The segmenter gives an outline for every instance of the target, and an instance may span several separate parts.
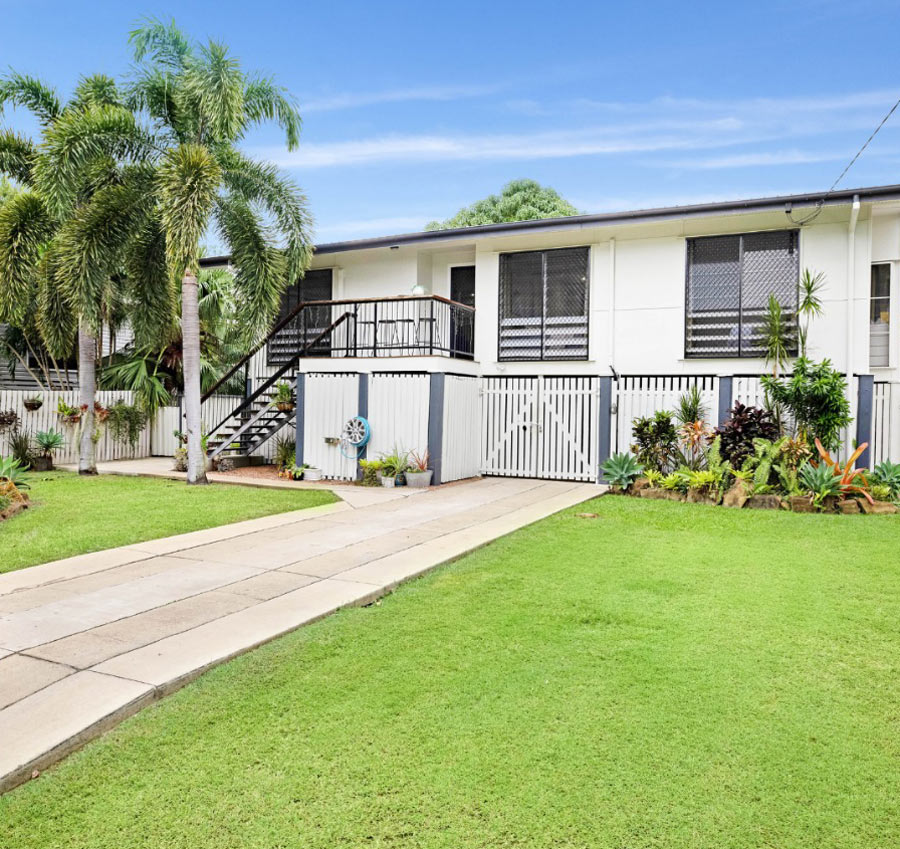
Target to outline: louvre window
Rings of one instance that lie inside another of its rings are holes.
[[[870,367],[889,367],[891,265],[887,263],[872,265],[871,274],[870,307]]]
[[[796,340],[796,320],[799,266],[797,230],[770,232],[689,239],[687,243],[687,263],[685,349],[685,357],[764,357],[763,327],[769,296],[773,295],[782,307],[790,338]],[[791,352],[796,355],[795,344]]]
[[[270,339],[267,346],[267,362],[269,366],[282,365],[295,357],[302,348],[315,340],[333,322],[331,305],[305,308],[299,317]],[[303,278],[285,290],[275,324],[279,323],[293,312],[303,302],[332,300],[332,269],[316,269],[307,271]],[[331,342],[324,338],[306,353],[316,355],[329,355]]]
[[[588,274],[589,248],[566,248],[553,250],[503,254],[500,258],[499,360],[582,360],[588,358]]]

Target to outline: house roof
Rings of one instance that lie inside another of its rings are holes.
[[[536,232],[552,230],[572,230],[620,223],[707,216],[722,213],[734,213],[783,209],[788,212],[792,207],[807,207],[822,203],[829,206],[847,204],[857,195],[861,201],[900,199],[900,184],[840,190],[829,193],[799,194],[656,208],[609,213],[588,214],[556,218],[499,223],[460,228],[434,230],[319,244],[314,247],[317,255],[403,245],[464,240],[480,236],[525,232]],[[229,256],[202,258],[201,266],[213,266],[227,263]]]

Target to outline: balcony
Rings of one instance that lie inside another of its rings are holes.
[[[266,342],[268,366],[281,366],[301,357],[344,358],[373,358],[435,356],[472,360],[474,352],[474,308],[435,295],[427,296],[406,296],[375,299],[315,301],[302,303],[274,329]]]

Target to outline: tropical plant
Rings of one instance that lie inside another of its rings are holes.
[[[770,411],[736,402],[729,412],[729,417],[714,433],[715,438],[719,438],[721,456],[735,468],[741,467],[745,460],[754,453],[754,440],[759,439],[774,440],[778,437],[779,429]]]
[[[690,481],[692,470],[685,467],[682,467],[662,477],[660,484],[661,488],[671,491],[677,491],[682,493],[686,493],[690,485]]]
[[[294,403],[294,395],[292,385],[286,381],[278,381],[275,386],[275,390],[272,396],[272,402],[277,405],[285,405]]]
[[[640,464],[646,468],[665,472],[672,467],[678,455],[678,433],[672,421],[672,413],[668,411],[658,411],[651,417],[636,418],[633,422],[632,434],[634,440],[632,450]]]
[[[461,209],[452,217],[441,222],[433,221],[426,225],[426,230],[434,230],[474,226],[495,223],[562,217],[580,214],[578,210],[551,188],[542,186],[534,180],[521,179],[508,182],[503,188],[500,195],[491,195],[467,207]]]
[[[841,493],[839,478],[835,476],[830,468],[823,464],[817,465],[807,460],[799,470],[799,482],[808,493],[813,496],[813,503],[819,510],[824,509],[826,498],[837,498]]]
[[[127,404],[122,398],[108,408],[108,416],[107,425],[112,436],[119,443],[130,447],[134,451],[140,439],[141,434],[147,425],[148,419],[147,413],[140,406]]]
[[[626,492],[643,471],[643,467],[639,464],[633,455],[629,453],[616,453],[611,456],[602,464],[601,468],[607,480],[611,485],[620,487]]]
[[[878,483],[872,483],[870,486],[870,493],[875,501],[890,501],[895,498],[889,485]]]
[[[51,428],[49,431],[38,431],[35,437],[35,441],[44,458],[51,459],[54,452],[59,450],[65,446],[65,439],[62,433]]]
[[[688,479],[688,484],[689,488],[708,494],[711,494],[718,491],[721,485],[721,479],[715,472],[709,469],[691,470]]]
[[[298,278],[310,260],[309,218],[302,194],[272,166],[251,160],[237,148],[251,126],[273,119],[285,132],[289,149],[298,143],[300,120],[293,100],[269,79],[246,75],[221,44],[193,45],[176,27],[149,20],[131,34],[138,69],[119,105],[91,108],[53,126],[42,154],[56,173],[57,193],[64,202],[77,195],[78,176],[92,162],[105,157],[117,163],[121,178],[95,192],[67,225],[60,257],[76,289],[91,290],[100,282],[87,260],[97,256],[99,267],[125,267],[132,290],[140,293],[130,318],[139,339],[171,338],[177,312],[175,280],[180,280],[182,357],[188,441],[188,483],[205,483],[206,460],[201,447],[201,376],[198,271],[200,237],[214,227],[228,247],[236,270],[235,287],[245,339],[256,338],[269,327],[288,281]]]
[[[873,499],[868,491],[869,484],[863,471],[855,469],[855,462],[868,446],[868,443],[864,443],[856,448],[842,467],[839,461],[833,459],[821,441],[817,439],[815,445],[822,461],[816,465],[827,467],[836,480],[839,490],[844,495],[861,495],[872,504]]]
[[[803,322],[799,327],[799,346],[800,356],[805,358],[807,354],[807,344],[809,325],[812,318],[820,316],[823,312],[822,308],[821,293],[826,281],[824,272],[813,273],[807,268],[802,273],[799,284],[800,292],[798,310],[798,316]]]
[[[415,472],[428,472],[430,461],[430,455],[426,448],[425,452],[420,452],[413,450],[409,452],[410,468],[409,470]]]
[[[900,497],[900,464],[885,460],[875,466],[870,473],[869,478],[872,483],[888,487],[890,500]]]
[[[26,472],[27,466],[21,463],[13,457],[0,458],[0,492],[6,495],[11,487],[21,491],[29,488]]]
[[[643,471],[643,477],[646,478],[651,487],[658,487],[663,477],[662,472],[652,469],[648,469]]]
[[[0,433],[4,433],[8,430],[16,428],[19,422],[19,416],[15,411],[10,409],[11,410],[0,411]]]
[[[61,398],[58,400],[56,412],[64,421],[70,421],[80,419],[81,415],[81,410],[69,404]]]
[[[696,470],[702,467],[706,460],[706,447],[712,433],[709,427],[701,420],[686,422],[679,427],[678,431],[681,448],[680,457],[682,464]]]
[[[816,364],[802,357],[795,361],[792,376],[782,379],[763,375],[761,382],[772,402],[781,405],[789,411],[795,423],[796,433],[808,441],[817,439],[829,450],[837,450],[841,443],[840,432],[852,422],[849,403],[846,397],[847,384],[844,376],[835,370],[828,359]]]
[[[765,359],[767,364],[772,363],[772,377],[777,377],[779,370],[783,370],[796,346],[792,326],[781,305],[774,295],[770,293],[762,323],[762,342],[765,352]]]
[[[701,391],[697,385],[693,383],[686,393],[682,394],[677,403],[674,415],[677,421],[682,425],[699,421],[705,421],[707,417],[707,411],[706,407],[703,403]]]
[[[390,477],[395,477],[406,472],[409,468],[407,455],[395,447],[390,453],[380,455],[381,469],[383,476]]]
[[[30,433],[15,427],[9,433],[7,439],[10,454],[16,461],[26,468],[30,465],[34,455],[34,447],[32,438]]]
[[[280,469],[291,467],[295,464],[296,441],[288,437],[279,437],[275,443],[274,456],[273,458],[276,466]]]

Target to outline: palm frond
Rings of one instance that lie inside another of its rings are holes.
[[[181,83],[185,95],[192,101],[198,117],[203,141],[226,143],[236,141],[242,136],[247,123],[244,107],[244,76],[236,59],[230,56],[224,46],[212,41],[200,48],[198,61],[191,63],[181,76]]]
[[[156,158],[158,154],[158,145],[152,134],[140,126],[134,114],[125,108],[106,105],[66,111],[47,129],[40,156],[34,169],[34,184],[57,214],[63,215],[72,208],[82,187],[86,175],[92,164],[109,161],[142,162]]]
[[[103,310],[108,278],[119,270],[125,248],[146,223],[152,213],[154,193],[152,180],[147,175],[135,172],[123,183],[106,187],[97,192],[64,223],[57,238],[60,263],[68,270],[67,296],[79,305],[82,318],[96,333],[103,323]]]
[[[57,359],[62,359],[71,354],[76,341],[78,326],[78,311],[68,294],[68,273],[66,268],[60,263],[56,245],[52,243],[41,259],[37,284],[37,311],[36,322],[43,341],[50,353]]]
[[[186,269],[196,271],[199,241],[205,230],[214,204],[221,177],[221,170],[206,148],[195,144],[186,144],[168,152],[159,170],[160,201],[162,228],[166,234],[167,246],[167,256],[170,272],[180,278]]]
[[[308,211],[306,198],[294,183],[280,174],[275,166],[250,159],[233,148],[218,150],[218,158],[223,170],[224,183],[233,192],[249,202],[258,204],[272,216],[283,238],[288,266],[287,274],[291,281],[301,276],[308,267],[312,257],[312,218]]]
[[[278,309],[287,281],[287,262],[283,252],[273,246],[263,223],[247,202],[236,196],[218,198],[215,216],[220,235],[229,246],[235,271],[235,289],[246,341],[248,345],[267,330]]]
[[[248,123],[257,124],[266,121],[274,121],[285,131],[287,150],[294,150],[298,146],[302,122],[296,100],[285,88],[276,86],[272,78],[258,77],[249,80],[244,93],[244,100]]]
[[[113,106],[122,105],[122,98],[114,79],[104,74],[95,74],[88,76],[82,76],[77,85],[71,102],[68,107],[80,109],[92,106]]]
[[[30,140],[9,130],[0,131],[0,173],[10,177],[22,184],[29,184],[32,176],[32,170],[37,158],[37,149]]]
[[[99,383],[102,388],[107,389],[130,391],[134,393],[137,403],[149,416],[153,416],[161,406],[169,405],[171,397],[165,385],[165,374],[160,371],[159,361],[146,350],[131,351],[101,372]]]
[[[47,125],[56,119],[61,113],[60,102],[55,90],[34,77],[11,71],[0,79],[0,113],[6,104],[26,108],[32,112],[42,124]]]
[[[129,316],[136,343],[139,347],[162,348],[169,342],[175,332],[176,322],[177,292],[166,262],[166,240],[159,221],[154,215],[134,237],[127,250],[124,265],[128,287],[130,307]]]
[[[140,25],[129,34],[129,41],[133,48],[135,62],[143,62],[146,58],[157,64],[177,70],[183,69],[191,57],[192,49],[187,38],[172,20],[167,24],[154,17],[147,17],[141,21]]]
[[[20,322],[35,292],[36,280],[36,270],[43,248],[53,232],[53,222],[43,201],[37,194],[27,190],[19,192],[0,208],[0,321],[11,323]]]

